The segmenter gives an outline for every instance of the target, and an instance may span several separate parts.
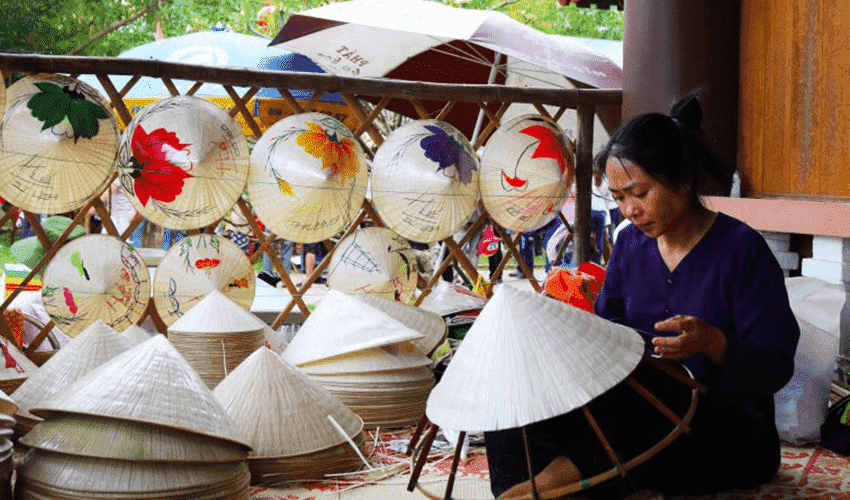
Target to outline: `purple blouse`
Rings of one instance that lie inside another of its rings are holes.
[[[647,350],[652,352],[651,337],[655,335],[675,335],[675,332],[655,332],[654,323],[678,314],[695,316],[722,330],[728,339],[725,364],[720,368],[700,353],[683,361],[699,381],[707,384],[717,397],[727,400],[759,419],[773,416],[773,395],[787,383],[793,373],[793,360],[800,332],[790,307],[782,271],[762,236],[744,223],[719,212],[715,222],[700,242],[686,255],[671,273],[659,253],[656,239],[650,238],[632,225],[621,232],[612,253],[603,287],[595,304],[595,311],[599,316],[637,329],[647,340]]]

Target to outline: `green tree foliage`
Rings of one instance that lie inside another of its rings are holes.
[[[328,3],[324,0],[4,0],[0,12],[0,51],[35,52],[45,54],[75,54],[97,56],[115,56],[131,48],[154,40],[155,25],[159,19],[165,38],[218,27],[242,33],[273,37],[290,14]],[[545,33],[622,40],[622,13],[615,10],[581,9],[571,4],[562,7],[557,0],[439,0],[446,4],[462,8],[498,10]],[[258,14],[265,6],[267,14],[258,20]]]

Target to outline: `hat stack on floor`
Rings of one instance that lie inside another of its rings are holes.
[[[3,359],[0,363],[0,389],[6,393],[10,394],[17,390],[27,379],[30,376],[38,370],[38,366],[29,359],[10,342],[5,338],[0,337],[0,350],[2,350]]]
[[[410,341],[422,339],[422,335],[392,317],[352,296],[331,290],[303,324],[282,355],[283,360],[295,364],[362,418],[366,428],[393,427],[415,424],[424,412],[425,402],[434,384],[434,377],[430,367],[430,360]]]
[[[190,309],[168,328],[169,339],[178,351],[198,373],[209,389],[215,388],[224,377],[264,343],[266,334],[264,328],[265,324],[255,316],[242,308],[217,290],[211,290],[208,295]]]
[[[246,459],[250,447],[234,423],[190,365],[179,354],[164,336],[155,336],[107,362],[53,398],[30,411],[45,420],[19,441],[32,449],[32,455],[17,469],[16,496],[21,499],[52,498],[77,499],[174,499],[193,498],[216,499],[246,499],[249,477]]]
[[[61,392],[88,373],[121,353],[130,349],[131,344],[103,321],[99,320],[88,327],[78,336],[72,340],[47,361],[12,394],[12,398],[18,403],[19,409],[15,416],[16,430],[19,434],[26,434],[42,419],[28,412],[31,408]]]
[[[14,466],[13,455],[13,444],[11,440],[13,432],[12,427],[15,422],[13,415],[18,411],[18,406],[16,402],[5,393],[0,390],[0,499],[12,499],[11,478]]]
[[[362,419],[345,406],[329,392],[291,365],[283,361],[269,348],[261,347],[245,360],[216,387],[213,393],[246,436],[253,449],[248,458],[252,484],[271,483],[294,480],[321,479],[327,474],[354,470],[363,463],[360,457],[364,440]]]

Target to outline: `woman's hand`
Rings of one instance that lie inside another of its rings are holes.
[[[654,337],[652,341],[655,351],[664,358],[677,359],[686,358],[698,353],[705,353],[717,366],[722,365],[725,358],[727,342],[723,332],[706,322],[694,316],[678,315],[656,323],[653,327],[660,332],[670,331],[680,333],[676,337]]]

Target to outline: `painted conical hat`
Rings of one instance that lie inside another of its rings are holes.
[[[132,347],[147,340],[154,336],[160,334],[157,332],[151,332],[137,325],[132,325],[119,334],[129,342]]]
[[[253,268],[245,253],[229,240],[213,234],[200,234],[182,239],[168,250],[157,268],[153,281],[153,299],[158,313],[167,326],[172,324],[213,290],[218,290],[232,301],[246,310],[250,309],[254,298],[255,288],[255,278]]]
[[[76,210],[105,189],[114,170],[119,135],[117,121],[107,101],[92,87],[78,80],[64,76],[44,74],[26,77],[12,84],[6,92],[7,107],[0,123],[0,196],[16,206],[38,214],[54,214]]]
[[[517,232],[525,232],[541,228],[556,217],[567,198],[574,174],[573,153],[563,132],[558,125],[539,116],[524,115],[513,119],[501,126],[489,139],[482,155],[480,179],[482,201],[489,216],[501,226]]]
[[[268,348],[262,347],[248,357],[216,387],[213,393],[246,435],[253,448],[252,457],[280,457],[304,454],[329,448],[345,442],[346,438],[339,433],[329,419],[328,414],[339,424],[350,439],[363,430],[363,421],[327,391],[291,365],[283,361]]]
[[[150,276],[141,256],[132,246],[113,236],[97,234],[80,237],[67,243],[59,250],[47,266],[43,278],[42,297],[45,309],[58,327],[72,338],[99,319],[115,329],[120,331],[138,322],[145,310],[150,299]]]
[[[29,419],[38,419],[28,411],[34,407],[58,394],[88,373],[116,356],[130,349],[131,345],[128,340],[119,335],[116,331],[99,319],[52,356],[13,393],[12,397],[19,402],[19,415]]]
[[[299,365],[365,349],[417,339],[423,336],[377,309],[341,292],[330,290],[305,321],[282,354],[283,360],[295,365]]]
[[[216,289],[213,289],[178,320],[171,324],[168,328],[169,332],[208,333],[220,333],[254,331],[262,330],[265,325],[259,318],[247,311]]]
[[[431,360],[409,341],[351,352],[305,364],[299,365],[300,369],[310,375],[365,373],[388,371],[408,370],[431,365]]]
[[[30,410],[34,415],[45,418],[57,413],[92,415],[160,425],[217,438],[250,447],[232,420],[214,397],[199,376],[163,335],[158,335],[119,355],[88,374],[55,397]]]
[[[442,342],[447,334],[448,327],[444,319],[438,314],[404,303],[378,296],[374,294],[360,294],[356,297],[362,301],[377,308],[422,334],[423,338],[411,342],[424,353],[429,354]]]
[[[0,389],[7,393],[12,393],[16,389],[30,376],[40,368],[36,365],[24,354],[5,338],[0,337],[0,350],[3,358],[0,362]]]
[[[251,169],[248,181],[248,193],[258,218],[277,235],[288,240],[304,243],[311,243],[325,240],[347,227],[356,216],[365,197],[368,174],[364,153],[353,134],[339,121],[321,113],[303,113],[286,117],[272,125],[254,145],[251,155]]]
[[[611,322],[556,300],[531,292],[502,285],[498,288],[465,337],[428,400],[427,417],[440,427],[473,431],[487,431],[518,427],[559,415],[580,407],[602,394],[628,376],[642,358],[645,345],[640,335],[632,329]]]
[[[328,269],[327,283],[329,287],[343,292],[359,294],[363,293],[374,294],[394,300],[406,302],[412,298],[418,279],[418,269],[415,255],[408,241],[389,229],[381,227],[367,227],[358,229],[339,242],[332,256]]]
[[[164,227],[175,229],[193,229],[207,226],[219,220],[232,208],[244,189],[249,167],[249,152],[246,140],[238,123],[220,107],[203,99],[189,96],[178,96],[160,100],[139,112],[123,132],[118,152],[118,165],[121,170],[121,183],[134,207],[147,219]]]
[[[469,142],[456,128],[444,122],[433,120],[420,120],[412,122],[393,131],[377,151],[372,165],[371,182],[372,200],[378,213],[386,224],[397,233],[410,240],[425,243],[435,242],[449,237],[464,225],[477,207],[479,188],[478,159]]]

